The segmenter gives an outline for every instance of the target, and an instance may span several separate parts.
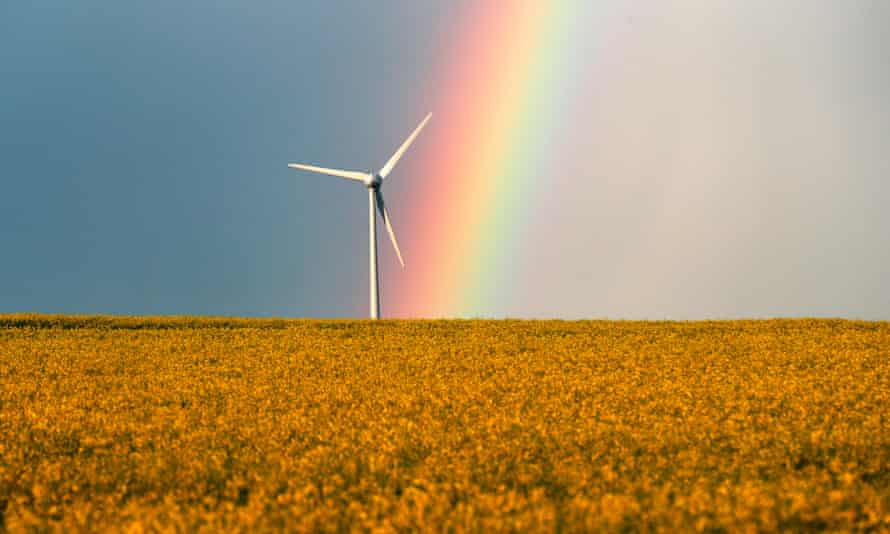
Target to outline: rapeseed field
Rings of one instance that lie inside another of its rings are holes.
[[[890,324],[828,320],[702,322],[420,321],[329,321],[80,317],[0,315],[0,531],[377,531],[570,532],[619,531],[890,530]]]

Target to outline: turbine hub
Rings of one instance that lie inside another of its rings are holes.
[[[369,177],[366,183],[367,187],[373,189],[379,189],[382,182],[382,177],[377,173],[372,175],[371,176],[369,172]]]

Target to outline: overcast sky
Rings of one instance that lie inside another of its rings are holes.
[[[0,14],[0,312],[26,312],[329,317],[364,316],[367,290],[365,194],[342,183],[296,176],[284,166],[293,160],[361,168],[380,163],[429,109],[428,89],[466,23],[467,3],[394,1],[83,2],[6,1]],[[788,316],[826,316],[890,320],[890,3],[880,1],[718,2],[625,3],[589,2],[590,29],[611,28],[609,45],[596,57],[578,54],[576,70],[589,70],[589,103],[571,114],[590,134],[564,140],[570,156],[542,180],[536,210],[521,223],[528,235],[513,259],[510,281],[482,308],[453,310],[460,316],[685,319]],[[394,218],[409,243],[415,221]],[[394,200],[409,202],[405,192],[392,185]],[[556,131],[577,132],[577,123]]]

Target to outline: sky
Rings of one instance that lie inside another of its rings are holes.
[[[287,169],[289,161],[360,170],[377,170],[428,111],[434,115],[383,188],[407,266],[402,271],[384,234],[379,235],[383,315],[397,317],[659,319],[826,317],[890,320],[890,67],[890,4],[880,1],[809,0],[725,2],[524,1],[386,2],[58,2],[4,2],[0,10],[0,312],[317,317],[365,317],[368,309],[367,193],[356,183]]]

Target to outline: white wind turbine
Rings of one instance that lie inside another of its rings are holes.
[[[433,113],[429,113],[380,170],[376,174],[354,171],[332,169],[294,163],[288,164],[288,167],[310,171],[358,181],[362,183],[367,187],[369,195],[369,219],[370,311],[371,319],[378,319],[380,315],[380,309],[378,268],[376,238],[376,222],[375,205],[382,218],[403,269],[405,265],[393,231],[390,216],[385,204],[381,189],[383,182],[391,172],[399,160],[431,117]]]

